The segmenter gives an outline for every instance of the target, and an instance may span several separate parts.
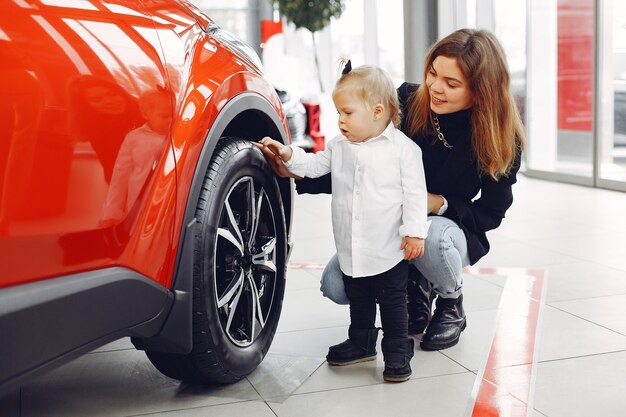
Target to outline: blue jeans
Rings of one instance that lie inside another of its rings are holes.
[[[428,216],[431,223],[425,243],[425,256],[410,261],[433,286],[436,293],[444,298],[457,298],[462,292],[463,281],[462,274],[462,267],[469,265],[469,259],[467,251],[467,243],[465,235],[455,222],[442,216]],[[327,264],[322,274],[320,288],[324,296],[338,304],[350,304],[345,292],[342,273],[340,269],[337,255],[334,255]]]

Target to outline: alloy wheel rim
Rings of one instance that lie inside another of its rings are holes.
[[[277,255],[277,233],[276,222],[268,194],[262,184],[252,177],[247,176],[238,180],[230,189],[223,203],[216,234],[213,278],[219,319],[223,330],[233,344],[242,347],[250,346],[257,339],[268,322],[272,309],[278,276],[276,263]]]

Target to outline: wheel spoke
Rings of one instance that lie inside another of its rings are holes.
[[[252,245],[255,241],[261,214],[261,210],[263,203],[266,199],[265,197],[266,195],[264,188],[261,188],[259,192],[258,200],[256,200],[256,205],[254,200],[252,200],[252,204],[253,222],[250,236],[249,245]]]
[[[244,281],[244,275],[242,270],[240,274],[237,279],[233,279],[225,291],[221,298],[218,299],[218,308],[221,308],[232,300],[236,293],[238,295],[241,293]]]
[[[247,275],[251,291],[252,307],[252,321],[251,338],[254,339],[257,320],[260,325],[261,329],[265,326],[266,320],[263,313],[262,308],[262,304],[260,299],[260,295],[255,281],[253,276],[251,273]]]
[[[218,236],[220,236],[224,238],[233,244],[238,250],[240,255],[243,255],[244,251],[243,244],[242,242],[237,240],[237,239],[228,229],[222,228],[218,228],[217,231]]]
[[[250,232],[248,238],[248,246],[252,245],[256,231],[257,224],[258,220],[258,214],[256,210],[256,197],[255,192],[254,183],[251,178],[248,182],[248,194],[247,199],[250,221],[249,223],[250,227]]]
[[[252,260],[253,265],[257,266],[258,268],[267,270],[274,273],[276,272],[275,257],[276,238],[273,238],[265,244],[261,249],[259,253],[253,255]]]
[[[239,225],[236,220],[230,204],[228,200],[224,202],[231,228],[235,231],[238,245],[241,249],[242,254],[243,252],[244,240],[243,240]]]
[[[225,330],[228,334],[233,320],[237,311],[237,307],[243,291],[243,285],[240,285],[232,301],[229,305],[227,309],[228,319],[225,328]],[[243,272],[242,275],[243,277]]]

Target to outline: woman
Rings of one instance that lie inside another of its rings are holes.
[[[467,324],[462,302],[462,267],[475,263],[490,250],[486,232],[498,227],[512,203],[512,186],[515,182],[525,139],[522,123],[510,90],[509,75],[504,53],[500,44],[493,34],[483,30],[461,29],[449,35],[432,46],[425,59],[424,75],[425,83],[420,86],[404,83],[398,90],[403,118],[401,129],[421,147],[427,185],[429,218],[432,222],[425,243],[425,256],[411,262],[415,267],[409,275],[409,334],[418,334],[424,331],[420,345],[423,350],[440,350],[456,345]],[[338,302],[344,301],[340,270],[335,256],[327,265],[322,278],[322,290],[326,296]],[[296,182],[298,193],[330,192],[329,180],[305,180]],[[286,171],[273,159],[278,175],[285,175]],[[431,317],[432,300],[436,297],[435,310]]]

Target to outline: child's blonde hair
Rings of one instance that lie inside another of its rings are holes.
[[[388,73],[379,67],[368,65],[363,65],[354,68],[347,72],[341,74],[338,79],[332,93],[333,96],[344,89],[349,88],[356,92],[365,102],[369,106],[372,108],[378,104],[382,104],[389,112],[390,119],[396,128],[400,126],[400,107],[396,89],[391,78]],[[340,59],[340,68],[343,69],[348,61],[347,59]]]

